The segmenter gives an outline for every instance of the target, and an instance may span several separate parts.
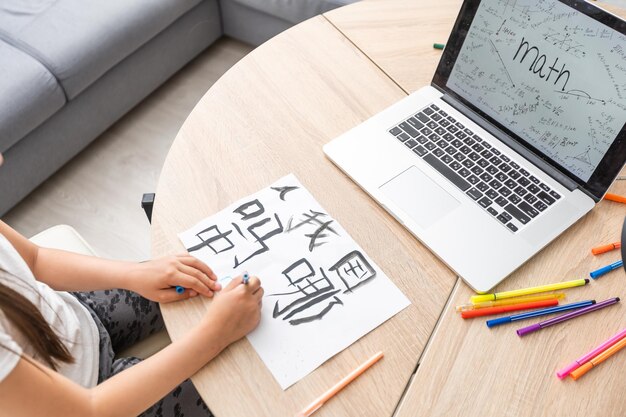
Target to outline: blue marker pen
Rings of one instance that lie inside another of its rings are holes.
[[[603,275],[607,273],[623,266],[623,260],[621,260],[611,264],[594,271],[590,272],[590,274],[591,278],[596,279]]]
[[[577,302],[538,310],[528,312],[505,317],[498,318],[486,321],[487,326],[491,328],[499,325],[513,322],[529,318],[575,309],[589,306],[595,304],[595,300],[589,300],[585,301]]]
[[[243,273],[243,283],[244,285],[248,285],[249,279],[249,275],[247,271]]]
[[[176,286],[175,289],[178,294],[183,294],[185,292],[185,288],[181,286]]]

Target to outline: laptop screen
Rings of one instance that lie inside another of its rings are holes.
[[[461,15],[455,29],[462,32],[451,36],[452,41],[456,36],[459,45],[446,75],[445,89],[451,91],[523,141],[544,159],[562,168],[582,183],[587,183],[618,138],[626,122],[626,36],[603,23],[572,7],[556,0],[483,0],[474,2],[473,18],[465,30],[459,23],[463,20]]]

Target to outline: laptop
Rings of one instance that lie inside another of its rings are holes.
[[[626,162],[626,22],[586,2],[567,0],[465,0],[430,86],[426,86],[323,146],[326,156],[478,292],[487,292],[587,213],[599,202]]]

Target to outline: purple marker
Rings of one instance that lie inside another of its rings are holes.
[[[620,301],[620,297],[615,297],[578,310],[555,317],[551,319],[516,330],[518,336],[522,337],[528,334],[542,329],[568,320],[615,304]]]

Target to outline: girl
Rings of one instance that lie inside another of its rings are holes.
[[[258,278],[252,277],[246,286],[240,276],[222,289],[208,266],[187,254],[141,263],[110,261],[36,246],[0,220],[0,416],[22,417],[105,417],[109,416],[176,417],[212,416],[188,379],[229,345],[254,329],[259,321],[263,290]],[[115,352],[162,328],[163,322],[156,302],[171,302],[197,296],[213,297],[218,290],[203,320],[184,337],[144,361],[134,358],[113,359]],[[180,295],[172,288],[178,284],[189,289]]]

